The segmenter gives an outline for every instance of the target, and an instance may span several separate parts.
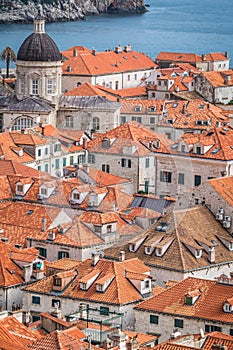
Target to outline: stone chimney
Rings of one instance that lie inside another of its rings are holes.
[[[117,45],[119,46],[115,47],[115,53],[118,53],[116,54],[122,53],[122,46],[121,45]]]
[[[73,52],[73,57],[77,57],[78,56],[78,52],[77,49],[74,49]]]
[[[205,61],[206,61],[206,54],[202,54],[202,60]]]
[[[125,251],[120,251],[120,261],[124,261],[125,259]]]
[[[208,261],[211,263],[215,263],[215,251],[214,247],[209,247],[208,256]]]
[[[42,218],[42,226],[41,230],[44,231],[46,231],[47,222],[46,218]]]
[[[95,266],[96,266],[97,262],[98,263],[100,256],[100,254],[96,252],[95,252],[93,253],[92,254],[92,264],[90,265]]]
[[[125,52],[131,52],[132,48],[131,50],[131,45],[129,44],[125,46],[124,49]]]
[[[228,58],[229,56],[228,51],[225,51],[225,57]]]

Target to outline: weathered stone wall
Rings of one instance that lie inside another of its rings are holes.
[[[73,21],[81,19],[85,19],[85,16],[92,15],[96,15],[100,13],[142,13],[147,11],[144,4],[144,0],[67,0],[63,1],[57,0],[41,0],[44,18],[47,22],[68,21]],[[38,13],[38,5],[37,1],[29,0],[12,1],[8,0],[0,0],[0,23],[23,22],[32,22]]]

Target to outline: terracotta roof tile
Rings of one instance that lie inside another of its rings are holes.
[[[229,176],[227,177],[226,177],[215,179],[208,180],[209,185],[231,206],[233,206],[233,176]]]
[[[230,313],[223,312],[223,303],[227,298],[232,296],[233,286],[221,284],[214,281],[189,277],[181,282],[156,296],[144,301],[137,306],[136,309],[152,310],[158,312],[174,315],[193,317],[200,319],[211,320],[218,322],[226,322],[230,323],[233,322],[233,315]],[[189,291],[195,289],[201,289],[201,294],[193,306],[191,306],[186,304],[185,300],[185,296]]]

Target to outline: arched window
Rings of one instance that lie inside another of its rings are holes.
[[[33,126],[33,119],[30,117],[23,116],[25,117],[21,117],[16,120],[13,124],[11,129],[14,130],[20,130],[28,128],[32,128]]]
[[[99,122],[99,118],[98,117],[94,117],[93,120],[93,129],[95,130],[99,130],[100,128]]]

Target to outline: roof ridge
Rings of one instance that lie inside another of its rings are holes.
[[[179,237],[179,233],[177,227],[177,223],[176,219],[175,212],[173,212],[174,221],[175,225],[175,233],[179,249],[180,256],[182,264],[183,270],[185,270],[185,260],[183,256],[183,250],[181,248],[181,242]]]

